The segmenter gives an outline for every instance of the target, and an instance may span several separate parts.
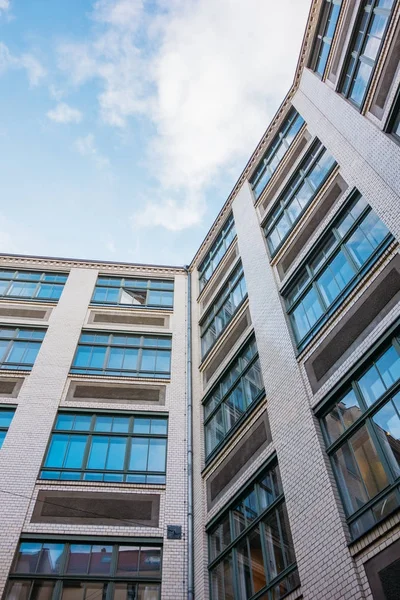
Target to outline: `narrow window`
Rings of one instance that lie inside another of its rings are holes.
[[[324,0],[317,32],[310,62],[310,67],[322,77],[324,73],[336,28],[341,6],[342,0]]]

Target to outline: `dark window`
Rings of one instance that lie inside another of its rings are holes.
[[[121,305],[125,306],[163,308],[172,308],[173,304],[173,298],[174,282],[166,280],[155,280],[105,277],[99,276],[96,285],[92,300],[93,304]]]
[[[336,163],[334,159],[324,147],[318,141],[309,152],[280,197],[265,225],[265,233],[269,249],[273,256],[294,227],[310,203],[314,200]]]
[[[79,540],[67,543],[58,541],[22,541],[19,545],[6,588],[5,599],[10,600],[90,600],[103,600],[107,597],[111,600],[159,600],[161,579],[161,546],[136,544],[133,539],[128,544],[113,544],[109,542],[102,543],[96,540],[94,544]]]
[[[60,297],[67,279],[67,275],[61,274],[43,272],[25,271],[0,270],[0,297],[4,297],[50,301],[57,301]]]
[[[0,327],[0,369],[15,370],[23,370],[28,371],[32,369],[35,360],[38,353],[45,334],[45,330],[41,330],[22,328]]]
[[[299,585],[299,581],[289,523],[282,488],[278,465],[264,471],[245,491],[240,498],[232,503],[229,509],[208,532],[209,544],[209,570],[211,594],[212,600],[235,600],[250,599],[256,594],[264,592],[263,598],[281,598]]]
[[[154,378],[170,378],[171,345],[171,337],[164,336],[130,335],[106,333],[93,333],[83,332],[81,336],[71,369],[71,373],[117,376],[147,377]]]
[[[234,270],[225,284],[224,288],[203,319],[201,323],[201,334],[202,356],[204,357],[214,344],[229,323],[247,295],[246,285],[243,273],[241,262]]]
[[[357,107],[361,107],[376,63],[387,27],[393,6],[395,0],[363,0],[347,58],[339,90],[342,94],[354,103]]]
[[[257,168],[250,180],[251,185],[256,199],[258,199],[270,179],[288,150],[304,122],[303,118],[299,115],[295,109],[292,109],[286,119],[273,139]]]
[[[299,271],[294,283],[284,295],[291,322],[299,350],[305,346],[365,274],[366,269],[377,260],[392,238],[390,232],[358,192],[356,197],[335,222],[316,249],[307,260],[305,265]]]
[[[0,450],[2,446],[13,417],[14,415],[15,409],[10,407],[1,407],[0,410]]]
[[[257,352],[256,342],[253,338],[233,360],[203,402],[204,406],[204,418],[206,453],[207,457],[221,444],[238,422],[249,410],[260,397],[264,388],[261,374],[261,370]]]
[[[392,135],[393,135],[396,141],[400,142],[400,89],[397,94],[397,98],[395,103],[394,108],[390,117],[388,131]]]
[[[68,413],[58,413],[44,462],[40,478],[47,479],[101,481],[137,483],[165,483],[167,435],[167,418],[159,416],[142,416],[119,414]]]
[[[231,214],[202,262],[199,267],[200,292],[202,290],[218,266],[231,244],[236,235],[233,215]]]
[[[311,68],[322,77],[324,73],[336,28],[341,6],[342,0],[324,0],[317,32],[310,63]]]
[[[400,347],[398,338],[394,337],[389,344],[375,354],[347,385],[323,415],[321,419],[327,446],[353,538],[358,537],[400,506]]]

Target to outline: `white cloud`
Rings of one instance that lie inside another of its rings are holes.
[[[97,168],[102,169],[108,168],[110,166],[109,159],[101,154],[96,147],[94,135],[91,133],[83,137],[78,138],[75,142],[75,147],[78,152],[83,156],[87,156],[93,160]]]
[[[27,53],[16,56],[12,54],[4,43],[0,42],[0,75],[10,69],[25,69],[29,82],[32,87],[36,86],[46,76],[46,71],[38,60],[32,55]]]
[[[158,223],[172,230],[184,229],[200,222],[205,212],[204,195],[229,170],[239,171],[253,149],[291,84],[299,51],[310,0],[251,0],[242,3],[235,0],[162,0],[145,6],[141,0],[99,0],[95,3],[93,17],[96,23],[91,41],[84,43],[70,43],[60,48],[60,66],[68,72],[73,82],[78,85],[91,79],[99,80],[101,88],[98,98],[100,116],[105,123],[124,128],[132,117],[146,117],[156,131],[147,148],[149,164],[157,164],[158,189],[148,194],[149,198],[158,197],[160,201],[149,200],[134,216],[134,224],[141,227]]]
[[[82,113],[78,109],[70,107],[67,103],[59,103],[54,109],[47,112],[47,117],[52,120],[58,123],[77,123],[81,122],[82,118]]]
[[[59,102],[62,98],[64,95],[64,91],[60,88],[53,84],[50,84],[49,89],[50,96],[54,99]]]
[[[9,10],[10,8],[10,0],[0,0],[0,16],[3,11],[5,12]]]

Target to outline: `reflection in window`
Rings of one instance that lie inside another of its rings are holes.
[[[2,446],[13,417],[14,415],[15,409],[11,407],[7,407],[1,408],[0,406],[0,450]]]
[[[231,244],[236,235],[236,234],[233,216],[232,213],[224,225],[221,231],[213,243],[199,267],[199,273],[200,291],[202,290],[218,266]]]
[[[212,600],[223,600],[228,597],[234,600],[250,599],[259,592],[274,593],[272,597],[278,599],[299,585],[299,582],[287,513],[281,486],[278,465],[265,470],[258,479],[247,488],[238,502],[233,503],[229,509],[208,532],[209,544],[209,570]],[[267,487],[268,495],[264,494]]]
[[[342,0],[324,0],[315,41],[312,53],[310,67],[322,77],[324,73],[336,28]]]
[[[10,574],[5,595],[6,600],[90,600],[103,600],[107,597],[113,600],[160,600],[161,566],[161,547],[142,545],[135,546],[119,544],[46,542],[22,541],[19,546]]]
[[[171,337],[166,336],[132,335],[101,333],[87,333],[83,332],[80,338],[71,369],[71,373],[102,375],[159,378],[170,378],[171,345]]]
[[[395,0],[363,0],[362,5],[355,28],[340,87],[342,94],[353,102],[358,107],[362,106],[369,83],[371,79],[391,13]]]
[[[400,505],[399,491],[392,489],[397,483],[400,487],[400,390],[400,348],[397,338],[393,338],[392,343],[371,360],[368,367],[354,377],[348,388],[330,408],[322,418],[323,427],[336,478],[353,536],[357,537],[373,526]],[[387,489],[386,500],[373,503],[371,508],[364,509],[365,505],[384,492]]]
[[[0,369],[7,370],[20,370],[27,371],[31,370],[44,338],[45,330],[23,328],[1,327],[0,332]]]
[[[323,240],[308,261],[299,271],[295,280],[285,294],[286,304],[299,349],[304,347],[330,315],[332,305],[338,306],[361,279],[364,274],[366,265],[376,260],[387,246],[392,236],[387,228],[361,196],[357,195],[356,199],[347,207],[336,222],[325,235]]]
[[[126,306],[162,308],[172,308],[173,304],[173,300],[174,282],[169,280],[155,280],[124,278],[105,277],[99,276],[96,285],[92,300],[93,304],[121,305]]]
[[[118,416],[114,415],[59,413],[52,434],[41,474],[41,479],[78,480],[141,483],[165,483],[167,436],[167,418],[159,416],[146,417],[140,416]]]
[[[0,270],[0,297],[6,297],[30,300],[57,301],[60,297],[67,279],[67,275],[54,273],[26,271]]]

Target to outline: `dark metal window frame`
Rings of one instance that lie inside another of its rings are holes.
[[[84,330],[81,335],[109,335],[109,342],[87,342],[79,340],[71,366],[70,373],[81,374],[106,376],[115,377],[136,377],[158,379],[170,379],[171,373],[171,366],[168,372],[164,371],[145,371],[138,368],[134,371],[121,369],[109,369],[103,365],[107,365],[111,348],[138,349],[137,365],[141,365],[143,350],[159,350],[164,352],[168,351],[170,354],[170,363],[171,365],[172,347],[172,335],[148,334],[139,334],[127,333],[123,331],[119,332],[101,331],[97,330]],[[78,356],[79,348],[84,346],[89,347],[103,347],[107,348],[102,368],[82,367],[74,366],[75,360]],[[141,338],[139,344],[125,345],[121,343],[112,344],[113,336],[117,336],[136,337]],[[144,340],[149,338],[154,339],[168,339],[171,343],[170,347],[144,346]],[[121,374],[122,371],[127,373]]]
[[[92,305],[101,306],[121,306],[125,308],[146,308],[171,310],[173,307],[173,299],[171,305],[154,304],[150,304],[149,300],[150,292],[170,292],[174,295],[174,280],[149,279],[134,277],[109,277],[106,275],[99,275],[96,283],[91,302]],[[98,288],[119,289],[119,302],[99,301],[94,299]],[[120,301],[123,291],[132,292],[146,292],[146,300],[144,304],[132,304],[124,303]],[[126,284],[128,281],[140,281],[147,282],[147,285],[135,287]],[[103,279],[110,281],[120,282],[114,285],[99,282]],[[159,287],[159,284],[165,284],[165,287]]]
[[[354,83],[354,77],[360,60],[359,59],[363,52],[371,24],[372,24],[374,11],[377,7],[379,11],[387,11],[387,9],[380,9],[377,6],[379,0],[363,0],[362,4],[359,9],[353,30],[346,56],[344,62],[336,91],[348,100],[357,110],[362,111],[378,63],[378,59],[385,41],[385,37],[397,2],[394,0],[393,5],[389,12],[388,18],[385,29],[382,35],[382,39],[374,62],[368,59],[369,64],[371,64],[372,68],[369,80],[366,86],[364,95],[359,105],[349,97],[352,91]],[[358,51],[353,50],[362,20],[365,9],[368,1],[372,1],[371,8],[363,37]],[[350,76],[351,80],[347,93],[342,92],[345,82],[348,69],[352,56],[355,60]]]
[[[400,145],[400,132],[399,130],[399,135],[393,131],[396,126],[400,130],[400,86],[396,94],[392,107],[390,111],[385,130],[395,142]]]
[[[337,24],[340,17],[342,6],[342,0],[324,0],[322,8],[320,12],[319,20],[311,53],[311,57],[308,64],[309,68],[314,71],[317,77],[323,78],[325,74],[327,62],[328,62],[332,47],[332,43],[337,29]],[[326,38],[325,36],[331,13],[332,13],[334,4],[340,6],[340,7],[332,38]],[[316,71],[318,60],[323,43],[327,43],[330,47],[324,67],[323,71],[321,74]]]
[[[7,289],[0,296],[1,299],[8,299],[22,300],[45,303],[47,302],[54,303],[58,303],[58,298],[38,297],[37,296],[42,284],[51,285],[61,289],[61,294],[68,278],[68,274],[48,271],[17,270],[9,269],[0,269],[0,283],[4,281],[9,282]],[[31,296],[26,296],[7,294],[8,291],[13,283],[36,283],[36,287],[35,290]],[[45,277],[60,277],[65,278],[65,281],[56,281],[46,280]],[[3,273],[15,274],[11,277],[5,277]],[[29,277],[31,275],[37,275],[38,279],[33,279]]]
[[[382,336],[368,352],[317,406],[313,411],[319,420],[327,453],[329,457],[349,527],[363,515],[394,491],[398,500],[398,505],[400,509],[400,477],[396,478],[388,460],[382,448],[376,431],[376,427],[372,422],[372,418],[394,395],[400,391],[400,380],[391,385],[379,398],[369,406],[364,399],[357,382],[389,348],[393,345],[400,357],[400,322],[399,320]],[[377,494],[351,515],[347,515],[346,504],[333,461],[333,455],[342,446],[358,431],[365,426],[371,437],[390,485]],[[324,419],[330,413],[340,400],[352,389],[359,405],[363,410],[358,419],[347,428],[334,442],[330,442]],[[377,521],[372,527],[353,539],[351,543],[366,535],[383,521],[390,517],[390,514]]]
[[[55,582],[55,587],[53,593],[53,600],[62,600],[62,582],[103,583],[108,583],[104,600],[113,600],[115,583],[142,584],[158,584],[161,591],[163,551],[163,546],[159,539],[154,540],[139,538],[130,538],[115,542],[113,538],[102,537],[98,539],[94,536],[89,537],[53,536],[44,536],[39,535],[23,536],[18,544],[11,569],[7,581],[5,596],[9,587],[9,583],[15,581],[22,581]],[[17,561],[20,544],[27,542],[34,543],[65,544],[60,564],[60,573],[56,574],[30,573],[18,573],[13,571]],[[67,566],[68,554],[70,546],[79,544],[97,546],[101,545],[108,546],[113,546],[110,570],[110,575],[88,574],[67,574]],[[152,577],[117,575],[118,553],[119,548],[125,546],[138,546],[142,548],[160,548],[160,565],[161,575]],[[33,592],[31,586],[30,597]]]
[[[225,436],[213,450],[207,456],[206,433],[204,442],[205,446],[206,465],[208,465],[229,441],[234,433],[254,410],[265,394],[265,390],[263,387],[259,394],[231,429],[227,432]],[[204,430],[226,399],[241,382],[244,377],[249,370],[259,359],[257,348],[254,355],[244,369],[243,368],[236,378],[231,384],[228,389],[221,397],[217,404],[207,417],[205,417],[203,422]],[[221,381],[234,366],[252,343],[256,344],[254,333],[253,331],[251,334],[240,347],[228,364],[210,391],[202,401],[204,409],[211,397],[219,386]]]
[[[256,202],[258,201],[279,165],[281,163],[290,147],[294,144],[305,123],[303,118],[294,107],[291,107],[279,129],[269,144],[267,149],[258,164],[249,180]],[[270,164],[282,144],[285,146],[285,152],[278,164],[271,172],[269,180],[257,196],[255,189],[258,183],[262,178],[266,170],[268,170]],[[295,122],[298,118],[302,120],[302,122],[295,136],[290,144],[287,144],[286,137]]]
[[[207,253],[206,257],[203,260],[198,268],[199,276],[200,293],[204,290],[214,273],[232,245],[236,237],[234,218],[232,212],[222,227],[220,232]],[[225,249],[218,262],[214,267],[210,276],[207,281],[203,281],[204,275],[209,265],[212,261],[219,250],[224,244]],[[232,239],[228,245],[226,245],[226,239],[232,230],[234,231]]]
[[[296,171],[293,175],[283,191],[269,212],[269,216],[263,221],[263,227],[265,236],[267,240],[267,246],[271,260],[276,255],[303,216],[308,207],[314,202],[321,189],[333,171],[337,166],[336,160],[318,187],[314,191],[314,193],[293,222],[291,227],[273,252],[268,243],[268,236],[275,227],[282,215],[287,212],[287,208],[291,201],[301,186],[308,177],[322,156],[326,152],[330,155],[328,151],[317,138],[307,152]],[[310,156],[313,152],[317,152],[310,162],[304,170],[304,166],[309,160]],[[293,190],[291,187],[294,181],[298,176],[298,180]]]
[[[116,482],[119,486],[122,482],[130,485],[153,484],[147,480],[148,476],[164,477],[164,482],[153,483],[157,485],[165,485],[168,447],[168,413],[152,413],[117,411],[111,412],[107,410],[80,410],[72,409],[61,409],[57,414],[45,452],[41,468],[41,475],[43,471],[66,473],[73,473],[80,472],[80,480],[73,479],[69,480],[60,477],[50,478],[40,476],[41,481],[49,481],[54,480],[62,482],[75,481],[89,481],[96,483],[102,480],[88,480],[84,479],[84,474],[117,474],[123,476],[123,481]],[[124,465],[124,470],[113,470],[91,469],[86,468],[92,444],[92,437],[115,437],[128,439],[125,452]],[[86,435],[87,439],[83,456],[81,468],[46,467],[45,464],[54,434],[75,435]],[[131,455],[129,440],[136,439],[166,439],[165,471],[135,471],[128,468]],[[94,429],[97,416],[110,417],[125,417],[130,419],[128,432],[98,431]],[[162,419],[166,420],[167,430],[166,434],[143,433],[133,433],[134,422],[135,418]],[[84,416],[91,416],[91,423],[89,429],[85,430],[61,429],[56,428],[58,417],[65,414]],[[145,482],[126,482],[127,475],[145,476]]]
[[[210,534],[218,525],[222,521],[228,516],[230,527],[230,532],[231,542],[217,557],[209,561],[208,567],[209,579],[210,598],[212,598],[211,570],[221,562],[231,553],[239,543],[247,537],[252,530],[258,527],[263,528],[262,523],[264,519],[285,504],[285,500],[281,482],[278,464],[276,454],[273,454],[267,461],[251,478],[246,484],[233,498],[210,522],[206,527],[206,531],[208,535],[208,555],[211,556],[211,545]],[[254,490],[256,494],[256,499],[259,511],[258,516],[249,524],[245,528],[240,534],[234,536],[234,521],[233,512],[240,501],[245,499]],[[278,469],[278,482],[280,489],[279,495],[261,512],[259,501],[259,483],[272,469]],[[278,576],[273,579],[263,588],[251,596],[251,600],[263,597],[278,584],[297,570],[297,563],[295,562],[286,567]],[[239,594],[237,588],[237,575],[235,567],[235,561],[233,558],[232,563],[232,573],[233,579],[232,584],[234,591],[235,597],[239,599]],[[265,537],[260,530],[260,536],[263,553],[263,558],[268,555],[265,545]],[[282,532],[278,519],[278,524],[281,543],[282,543]],[[268,574],[268,566],[264,563],[264,571]],[[287,593],[291,593],[295,588],[294,588]]]
[[[45,328],[24,326],[19,326],[15,327],[6,325],[0,327],[0,340],[8,340],[9,342],[8,346],[4,352],[3,356],[0,355],[0,370],[9,371],[30,371],[33,367],[33,363],[14,363],[2,360],[10,353],[15,342],[22,342],[29,343],[29,342],[42,344],[46,330]],[[20,331],[39,331],[43,332],[43,339],[21,338],[17,337]],[[1,333],[6,330],[14,331],[14,335],[6,336]]]
[[[14,405],[0,405],[0,414],[6,412],[12,412],[14,417],[14,415],[17,407]],[[12,420],[11,420],[10,424],[6,427],[0,425],[0,433],[4,431],[6,436],[11,424]],[[0,443],[0,450],[2,446]]]
[[[285,302],[288,318],[294,337],[298,353],[302,352],[321,328],[337,310],[345,299],[359,283],[388,247],[394,238],[390,231],[384,240],[373,252],[361,268],[357,267],[344,245],[367,215],[374,209],[368,204],[342,238],[340,238],[334,234],[334,229],[347,211],[355,204],[362,195],[356,188],[350,195],[347,201],[325,230],[319,239],[300,264],[281,291],[282,296]],[[321,299],[321,295],[315,284],[317,278],[336,256],[342,250],[355,271],[354,275],[337,297],[319,318],[301,340],[296,340],[295,331],[290,316],[293,311],[299,304],[312,287],[314,288],[322,308],[325,304]],[[322,249],[328,239],[333,234],[338,242],[327,260],[320,266],[316,272],[312,273],[308,265]],[[308,283],[290,306],[286,298],[300,279],[306,270],[309,275]]]

